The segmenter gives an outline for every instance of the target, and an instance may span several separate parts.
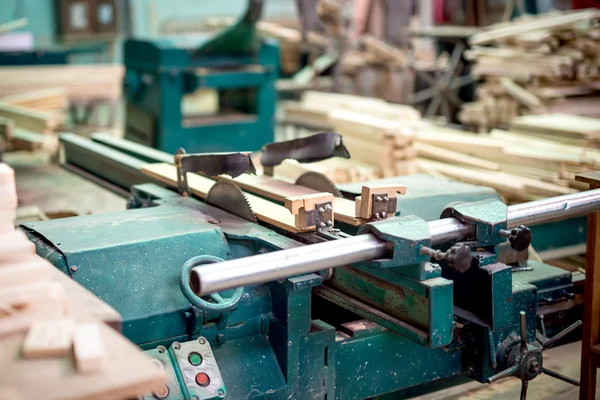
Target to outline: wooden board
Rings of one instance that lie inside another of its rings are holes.
[[[166,381],[166,376],[140,349],[105,324],[99,324],[100,333],[107,352],[108,366],[99,373],[87,375],[77,374],[73,360],[70,356],[37,360],[28,360],[21,357],[21,350],[26,334],[17,334],[5,338],[0,342],[3,352],[0,362],[0,370],[4,372],[0,377],[0,387],[12,388],[22,399],[38,399],[42,393],[45,400],[64,400],[68,399],[103,400],[127,398],[136,398],[140,393],[149,392],[162,386]]]
[[[260,197],[247,193],[246,197],[256,216],[259,220],[291,232],[305,232],[314,230],[315,229],[301,229],[295,226],[295,216],[284,207],[273,203]],[[158,180],[171,187],[177,187],[177,174],[175,166],[164,163],[159,163],[155,164],[147,164],[142,167],[142,173]],[[208,192],[214,184],[214,180],[192,173],[188,173],[187,176],[189,186],[193,194],[201,198],[205,198]]]
[[[271,199],[278,202],[284,203],[286,198],[301,196],[319,193],[318,191],[307,187],[286,182],[279,179],[263,175],[255,176],[243,174],[235,178],[223,175],[217,177],[218,180],[233,181],[246,191]],[[334,197],[333,209],[336,220],[354,226],[359,226],[367,222],[366,220],[356,217],[354,202],[351,200],[339,197]]]

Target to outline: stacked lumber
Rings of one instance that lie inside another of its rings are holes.
[[[22,232],[15,230],[13,225],[16,213],[17,201],[14,176],[14,171],[7,165],[0,162],[0,337],[18,332],[26,331],[33,324],[40,320],[59,319],[67,316],[66,299],[65,291],[61,284],[50,280],[51,272],[54,267],[45,260],[35,254],[35,247]]]
[[[353,173],[341,180],[338,172],[330,174],[337,177],[333,180],[340,183],[360,181],[367,177],[386,177],[416,173],[416,152],[411,135],[396,135],[396,130],[402,130],[403,121],[420,119],[420,114],[413,107],[388,103],[383,100],[358,96],[308,91],[303,94],[300,102],[286,102],[283,106],[284,119],[286,123],[296,124],[317,129],[332,129],[343,134],[344,143],[352,157],[351,164],[358,161],[362,171],[371,170],[367,173]]]
[[[592,116],[600,116],[600,102],[596,96],[600,83],[600,60],[598,56],[600,49],[600,10],[589,9],[569,12],[555,12],[534,17],[528,16],[509,22],[492,25],[482,32],[471,36],[470,43],[474,46],[464,54],[474,62],[473,74],[485,81],[478,89],[478,102],[465,104],[458,118],[465,124],[489,127],[502,125],[519,115],[555,112],[559,110],[564,113]],[[580,106],[589,103],[587,107]],[[482,47],[491,45],[495,47]]]
[[[122,82],[124,71],[123,65],[111,64],[90,65],[47,65],[20,67],[0,67],[0,96],[7,96],[27,92],[37,91],[42,89],[63,88],[71,102],[78,101],[93,101],[97,100],[114,101],[120,98],[122,90]]]
[[[381,109],[376,117],[352,108],[326,107],[322,104],[312,107],[293,103],[292,115],[300,109],[304,113],[299,120],[312,118],[315,125],[322,122],[321,129],[332,129],[341,134],[352,158],[345,162],[354,163],[358,160],[364,165],[370,165],[377,177],[405,175],[418,172],[495,188],[509,204],[574,193],[585,188],[575,180],[575,175],[581,172],[600,169],[600,120],[570,115],[534,115],[515,118],[510,125],[510,130],[493,129],[490,134],[477,134],[439,125],[432,121],[413,118],[395,118]],[[373,99],[361,99],[356,101],[367,111],[370,103],[380,101]],[[302,164],[306,170],[315,164]]]

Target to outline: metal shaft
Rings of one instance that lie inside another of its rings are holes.
[[[231,288],[283,279],[288,277],[385,257],[390,251],[389,243],[383,242],[370,233],[346,239],[342,239],[228,261],[222,263],[203,265],[192,269],[192,278],[197,284],[198,292],[201,296]],[[510,206],[508,208],[508,229],[521,225],[532,225],[565,219],[586,214],[600,210],[600,189]],[[472,234],[473,226],[452,218],[428,222],[430,233],[433,245],[451,241],[458,241]]]

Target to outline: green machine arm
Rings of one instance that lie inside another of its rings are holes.
[[[258,50],[260,46],[260,41],[256,27],[256,23],[261,17],[263,6],[263,0],[248,0],[248,7],[245,13],[236,23],[219,33],[211,40],[206,43],[195,52],[196,56],[217,55],[248,55],[255,54]]]

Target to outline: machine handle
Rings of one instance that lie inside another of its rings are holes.
[[[241,300],[245,289],[241,287],[236,288],[232,296],[227,298],[222,297],[219,293],[213,293],[207,296],[214,302],[203,299],[195,294],[191,287],[191,283],[190,276],[192,268],[205,264],[218,263],[225,261],[217,256],[204,255],[192,257],[183,264],[180,272],[179,281],[180,288],[183,294],[190,302],[194,306],[208,312],[223,312],[228,311],[236,307]]]

